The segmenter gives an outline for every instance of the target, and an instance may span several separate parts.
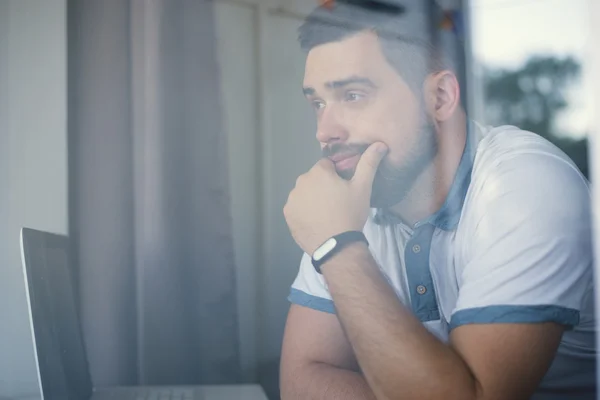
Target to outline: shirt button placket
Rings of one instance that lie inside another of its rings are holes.
[[[419,284],[416,288],[417,293],[420,295],[424,295],[427,291],[427,289],[425,285]],[[421,251],[421,246],[418,244],[413,244],[412,248],[411,249],[414,254],[419,254]]]

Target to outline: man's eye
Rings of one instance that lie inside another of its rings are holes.
[[[324,108],[325,104],[323,101],[319,100],[314,100],[310,103],[312,103],[312,105],[315,110],[319,110],[323,108]]]
[[[352,92],[348,92],[345,96],[345,101],[352,102],[360,101],[361,100],[365,97],[362,93]]]

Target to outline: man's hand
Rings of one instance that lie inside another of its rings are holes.
[[[295,188],[291,191],[284,209],[284,214],[292,236],[299,246],[308,254],[312,254],[314,250],[330,237],[346,231],[362,231],[368,216],[373,181],[380,162],[387,151],[387,146],[382,143],[373,143],[362,155],[357,165],[355,173],[352,179],[347,181],[338,176],[333,163],[328,159],[322,159],[313,166],[310,171],[298,178]]]

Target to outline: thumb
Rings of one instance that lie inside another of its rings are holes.
[[[388,147],[384,143],[378,142],[371,145],[362,155],[357,165],[352,181],[362,185],[370,185],[373,181],[377,170],[381,161],[388,151]]]

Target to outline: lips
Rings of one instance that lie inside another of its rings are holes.
[[[341,154],[335,155],[329,158],[335,163],[335,166],[338,171],[342,171],[354,168],[358,162],[360,158],[361,154],[357,153],[351,154]]]
[[[358,155],[358,153],[353,153],[355,152],[351,153],[340,153],[331,155],[329,158],[332,162],[337,163],[344,160],[352,157]]]

